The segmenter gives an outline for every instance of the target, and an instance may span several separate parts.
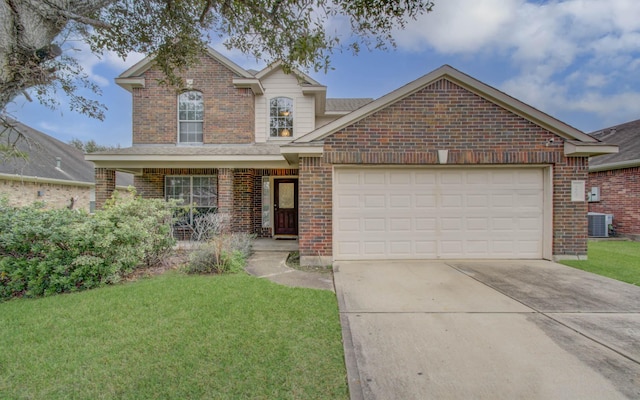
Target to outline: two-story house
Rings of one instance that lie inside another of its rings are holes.
[[[245,70],[211,49],[198,64],[182,74],[186,86],[180,90],[157,83],[162,76],[150,57],[136,64],[115,80],[133,95],[133,147],[87,155],[96,166],[97,202],[101,205],[113,190],[115,170],[134,173],[136,187],[142,196],[183,200],[189,211],[186,219],[213,210],[231,215],[231,230],[278,238],[298,237],[302,264],[328,264],[336,260],[372,259],[477,258],[567,258],[586,256],[586,217],[585,184],[590,155],[611,153],[616,149],[446,65],[376,100],[326,98],[326,87],[303,73],[285,74],[277,63],[258,72]]]

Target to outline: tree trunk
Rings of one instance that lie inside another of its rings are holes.
[[[47,84],[55,80],[55,71],[50,70],[46,62],[60,55],[60,48],[54,44],[54,40],[65,28],[71,19],[83,22],[83,17],[117,0],[50,0],[46,1],[38,0],[0,0],[0,110],[4,110],[7,104],[26,89],[41,84]]]

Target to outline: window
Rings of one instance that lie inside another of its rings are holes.
[[[167,176],[165,179],[165,198],[168,200],[173,199],[180,200],[177,225],[192,225],[194,217],[216,211],[217,207],[217,180],[216,176]]]
[[[179,143],[203,143],[203,100],[202,93],[197,91],[188,91],[179,95],[178,100],[179,137],[178,138]]]
[[[272,98],[270,102],[270,137],[293,137],[293,100],[285,97]]]

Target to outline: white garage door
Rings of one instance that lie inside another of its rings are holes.
[[[530,168],[462,169],[376,169],[343,167],[334,169],[334,259],[339,260],[394,259],[517,258],[542,258],[543,238],[543,170]]]

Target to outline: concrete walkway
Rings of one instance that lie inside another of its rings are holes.
[[[309,272],[291,268],[286,265],[286,261],[290,252],[297,250],[297,241],[288,240],[256,239],[252,247],[253,253],[249,260],[245,270],[252,275],[272,281],[286,286],[318,289],[334,291],[333,277],[331,271],[321,272]]]
[[[509,261],[419,262],[381,261],[377,262],[341,262],[334,265],[334,276],[341,317],[350,392],[353,399],[640,399],[640,287],[627,284],[546,261]]]

